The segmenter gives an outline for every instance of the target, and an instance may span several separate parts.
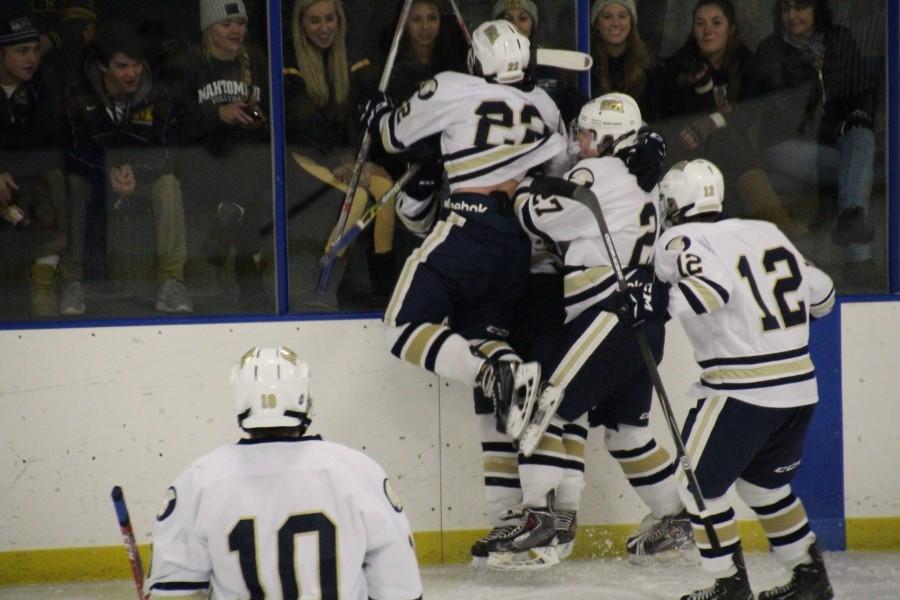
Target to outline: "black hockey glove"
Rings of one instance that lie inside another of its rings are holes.
[[[379,130],[381,117],[393,109],[393,104],[389,96],[379,90],[375,89],[363,93],[358,108],[360,116],[360,124],[368,130],[371,135],[379,135]]]
[[[662,135],[644,126],[639,130],[636,141],[633,145],[620,151],[615,155],[626,164],[630,173],[635,176],[641,189],[649,194],[659,182],[663,174],[663,166],[667,149],[666,141]]]
[[[655,280],[647,283],[639,281],[628,282],[626,292],[618,291],[613,294],[612,300],[615,306],[620,322],[630,327],[636,327],[648,320],[665,320],[667,316],[667,309],[669,301],[669,284]]]
[[[873,120],[865,111],[857,109],[852,111],[841,124],[838,131],[838,137],[855,128],[866,128],[871,129],[873,126]]]
[[[433,161],[424,164],[417,174],[407,183],[403,190],[407,195],[416,200],[424,201],[430,198],[440,187],[442,183],[443,171],[443,161]]]

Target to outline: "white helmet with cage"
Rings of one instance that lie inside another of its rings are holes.
[[[245,430],[265,428],[291,428],[300,427],[303,432],[311,421],[312,402],[310,395],[309,365],[298,358],[295,352],[283,346],[273,347],[254,347],[244,354],[239,364],[232,369],[230,379],[233,389],[235,408],[239,424]]]
[[[583,106],[577,120],[577,130],[592,131],[592,148],[599,150],[601,155],[614,154],[619,151],[634,145],[637,139],[637,134],[643,124],[640,109],[637,103],[631,96],[620,93],[609,93],[592,100]]]
[[[523,80],[530,60],[530,40],[512,24],[505,20],[486,21],[473,31],[471,47],[468,56],[469,72],[480,75],[502,84],[516,83]]]
[[[719,214],[723,211],[724,193],[724,178],[719,168],[710,161],[703,159],[695,159],[690,161],[682,161],[675,164],[666,174],[660,183],[660,199],[665,208],[666,219],[669,224],[678,224],[689,218],[705,214]]]

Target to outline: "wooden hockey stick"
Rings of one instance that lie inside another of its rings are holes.
[[[712,522],[708,514],[698,481],[685,447],[653,355],[643,328],[639,326],[632,329],[655,390],[670,433],[674,443],[678,460],[688,481],[688,488],[696,504],[713,550],[719,550],[721,545]],[[599,200],[590,188],[557,178],[542,178],[531,185],[532,192],[544,195],[562,195],[575,200],[587,207],[593,214],[600,228],[604,245],[615,274],[619,291],[623,293],[627,291],[626,279],[606,221]]]
[[[341,233],[345,227],[360,179],[364,164],[368,156],[372,140],[368,128],[364,134],[356,159],[347,192],[343,201],[333,236],[326,247],[324,254],[327,254],[334,242]],[[387,90],[396,57],[411,8],[412,0],[405,0],[379,84],[377,89],[383,93]],[[327,290],[334,264],[333,259],[326,263],[321,270],[315,292],[320,295],[324,295]]]
[[[336,259],[337,255],[350,245],[375,218],[381,210],[412,178],[422,167],[418,164],[412,164],[396,183],[374,204],[345,232],[337,238],[320,261],[320,267]]]
[[[139,554],[122,488],[117,485],[112,488],[111,496],[118,520],[131,567],[132,575],[139,600],[149,600],[150,594],[145,595],[143,590],[144,584],[144,573],[141,559]]]

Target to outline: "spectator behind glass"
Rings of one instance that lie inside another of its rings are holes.
[[[591,26],[594,33],[591,45],[594,65],[591,75],[591,96],[595,98],[607,93],[618,92],[628,94],[637,101],[645,122],[654,123],[660,113],[660,97],[662,74],[651,49],[645,44],[637,28],[637,16],[634,0],[595,0],[591,12]]]
[[[41,48],[46,64],[50,66],[60,75],[65,89],[72,83],[77,82],[82,75],[85,49],[91,44],[96,32],[96,13],[94,0],[65,0],[62,17],[49,33],[41,37]]]
[[[363,265],[388,268],[394,230],[393,211],[381,210],[369,235],[375,239],[361,239],[350,248],[351,265],[342,259],[336,262],[329,290],[317,297],[313,292],[318,271],[318,260],[330,239],[339,233],[333,230],[352,172],[362,133],[356,125],[357,102],[361,91],[375,86],[376,74],[369,60],[349,58],[346,45],[347,21],[341,0],[295,0],[291,25],[291,43],[286,51],[285,91],[286,134],[290,151],[288,163],[288,190],[292,197],[301,196],[292,215],[291,231],[298,253],[292,256],[290,268],[296,288],[292,288],[292,303],[312,309],[336,309],[339,287],[348,307],[375,308],[360,305],[371,292],[371,278]],[[379,199],[392,185],[391,177],[374,160],[365,163],[347,220],[348,228],[360,217],[370,197]],[[299,206],[303,207],[303,219],[293,218]]]
[[[576,118],[582,105],[586,101],[577,90],[575,83],[575,78],[570,74],[567,78],[561,70],[538,65],[533,69],[532,76],[536,84],[547,92],[559,107],[565,123],[569,122]],[[530,40],[532,49],[541,47],[538,29],[539,21],[539,14],[537,5],[530,0],[497,0],[493,8],[493,19],[504,19],[514,24]]]
[[[156,310],[181,314],[194,310],[183,283],[186,252],[186,236],[181,185],[174,175],[169,148],[176,140],[173,103],[168,93],[153,82],[136,32],[132,26],[116,23],[104,28],[95,39],[82,81],[68,89],[65,100],[71,162],[68,186],[70,213],[67,251],[63,259],[63,288],[59,311],[64,315],[79,315],[85,312],[83,285],[86,224],[86,208],[95,194],[105,195],[107,212],[128,211],[136,205],[150,202],[154,216],[158,283]]]
[[[669,149],[667,158],[670,163],[702,157],[711,160],[722,169],[726,180],[735,182],[734,186],[744,205],[743,210],[734,211],[731,216],[745,216],[772,221],[793,240],[806,231],[787,214],[764,171],[751,137],[754,115],[742,102],[749,93],[753,64],[753,53],[740,41],[733,0],[698,0],[693,10],[693,29],[685,43],[665,64],[667,84],[662,104]]]
[[[190,194],[204,204],[201,209],[208,228],[204,248],[208,262],[215,267],[225,267],[232,249],[234,253],[234,274],[238,290],[237,307],[241,312],[267,312],[272,310],[272,301],[264,286],[263,275],[267,263],[259,230],[271,215],[271,191],[269,136],[266,113],[268,86],[267,68],[264,57],[246,45],[247,29],[247,13],[242,0],[199,0],[202,36],[201,48],[191,48],[175,56],[164,70],[165,77],[176,86],[184,111],[183,142],[193,146],[185,155],[183,171]]]
[[[874,92],[866,84],[861,66],[861,55],[850,29],[833,23],[828,0],[775,0],[776,31],[762,42],[757,51],[757,88],[765,95],[765,124],[760,131],[767,167],[778,189],[788,191],[806,185],[818,186],[819,190],[836,190],[837,217],[831,236],[833,243],[844,248],[844,282],[875,283],[877,276],[870,244],[874,236],[868,213],[874,173],[875,139],[873,132]]]
[[[60,137],[62,130],[62,93],[56,75],[41,64],[38,29],[29,17],[15,13],[0,17],[0,218],[0,263],[3,271],[11,276],[17,285],[22,283],[22,275],[27,263],[30,275],[31,315],[35,317],[51,317],[58,314],[56,287],[56,270],[65,241],[64,211],[65,191]],[[4,317],[17,309],[7,299]]]

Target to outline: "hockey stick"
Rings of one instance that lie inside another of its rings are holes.
[[[545,66],[574,71],[586,71],[591,69],[593,65],[593,59],[589,54],[570,50],[537,48],[533,53],[534,64],[541,66]]]
[[[418,164],[412,164],[398,181],[374,204],[345,232],[337,238],[320,261],[320,266],[324,267],[328,263],[334,261],[338,254],[350,245],[375,218],[381,210],[412,178],[422,167]]]
[[[143,591],[144,583],[144,573],[141,559],[139,554],[122,488],[117,485],[112,488],[111,496],[118,520],[131,567],[132,574],[139,600],[148,600],[150,596]]]
[[[366,129],[357,155],[347,192],[344,199],[335,229],[335,236],[339,236],[346,224],[359,182],[364,164],[368,155],[372,140],[368,129]],[[412,0],[404,0],[402,11],[395,31],[390,49],[381,77],[378,88],[383,94],[387,89],[399,47],[412,5]],[[333,258],[322,267],[315,291],[320,295],[324,295],[327,290],[334,264]],[[334,241],[335,237],[328,245],[325,250],[326,255]]]
[[[461,31],[466,40],[467,43],[471,48],[472,42],[471,36],[461,12],[455,0],[449,0],[451,6]]]
[[[719,550],[721,546],[713,524],[708,515],[706,505],[701,493],[699,483],[694,472],[684,444],[653,355],[645,333],[642,327],[635,327],[633,331],[655,390],[670,433],[674,443],[678,460],[688,481],[688,488],[696,504],[713,550]],[[587,187],[556,178],[545,178],[532,184],[532,192],[544,195],[561,195],[574,199],[588,208],[593,214],[600,228],[604,245],[615,274],[619,291],[624,293],[628,290],[624,273],[599,201],[595,194]]]

